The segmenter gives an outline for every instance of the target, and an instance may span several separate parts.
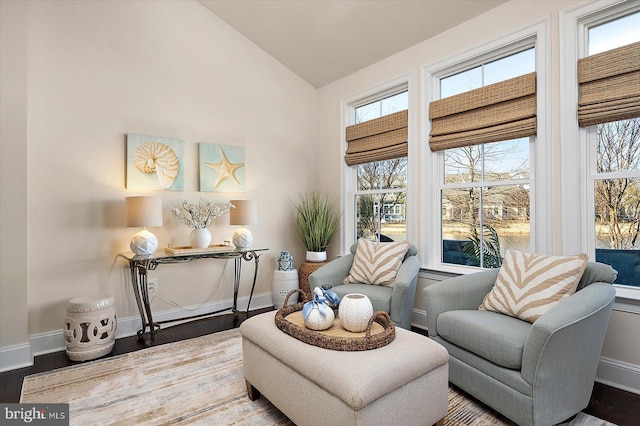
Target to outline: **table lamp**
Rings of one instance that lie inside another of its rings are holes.
[[[163,225],[162,208],[162,201],[161,197],[143,196],[137,197],[126,197],[127,223],[127,227],[142,227],[142,230],[133,236],[130,243],[130,249],[134,254],[144,256],[149,256],[153,254],[158,247],[158,240],[156,236],[145,228],[148,227],[160,227]]]
[[[230,211],[230,225],[241,225],[241,228],[236,231],[233,236],[233,243],[236,248],[244,249],[250,247],[253,242],[253,234],[244,226],[258,223],[257,222],[257,202],[254,200],[232,200],[229,202],[236,207]]]

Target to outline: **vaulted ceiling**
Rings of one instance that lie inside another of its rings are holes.
[[[321,87],[449,29],[506,2],[506,0],[199,0],[202,4],[227,23],[315,87]]]

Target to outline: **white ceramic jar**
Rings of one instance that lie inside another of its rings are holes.
[[[369,298],[365,295],[357,293],[351,293],[344,296],[341,300],[339,305],[338,314],[342,325],[347,331],[356,332],[360,332],[365,331],[373,314],[373,307]]]

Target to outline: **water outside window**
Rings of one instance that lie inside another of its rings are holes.
[[[490,268],[500,267],[502,257],[507,248],[529,251],[531,246],[530,189],[531,138],[518,139],[444,150],[443,184],[441,193],[442,223],[442,262]],[[528,49],[483,64],[440,80],[440,93],[443,98],[506,80],[535,71],[535,48]]]

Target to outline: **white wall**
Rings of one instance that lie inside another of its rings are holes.
[[[0,311],[0,371],[7,365],[23,365],[29,361],[29,348],[27,342],[27,289],[26,285],[27,269],[27,217],[25,213],[27,209],[27,146],[26,100],[27,86],[26,66],[27,62],[27,8],[25,3],[13,2],[0,2],[0,102]]]
[[[258,200],[259,224],[251,226],[256,245],[271,249],[262,257],[256,292],[268,306],[272,272],[280,250],[291,250],[298,265],[305,251],[293,227],[294,210],[290,202],[299,192],[315,189],[315,151],[317,143],[317,90],[279,63],[195,1],[34,1],[3,6],[2,59],[3,106],[2,161],[2,316],[0,349],[46,337],[60,341],[67,300],[77,295],[103,293],[115,295],[118,318],[138,316],[130,288],[127,264],[115,254],[128,250],[128,242],[137,229],[124,227],[124,197],[150,194],[125,189],[125,134],[136,133],[185,140],[185,192],[157,192],[166,207],[184,198],[194,202],[203,196],[219,204],[238,197]],[[161,266],[152,275],[159,280],[159,296],[154,301],[154,311],[176,308],[162,298],[186,307],[232,299],[232,263],[224,270],[224,261],[199,261],[184,265]],[[246,191],[242,193],[198,193],[197,142],[244,146],[246,159]],[[163,227],[153,229],[161,244],[188,245],[188,229],[165,210]],[[225,216],[216,219],[212,228],[214,242],[230,240],[235,228]],[[5,133],[5,82],[17,75],[18,86],[7,100],[16,116]],[[3,37],[11,27],[5,26],[5,9],[17,9],[19,35],[10,40]],[[241,296],[247,296],[254,265],[245,262]],[[15,267],[5,272],[5,264],[18,256]],[[14,215],[4,216],[9,207]]]
[[[552,154],[551,169],[554,176],[560,176],[560,109],[559,86],[560,77],[559,62],[559,12],[589,2],[565,1],[511,1],[467,22],[320,89],[320,144],[328,150],[340,154],[322,157],[321,167],[327,177],[327,185],[340,190],[340,171],[343,166],[342,156],[344,152],[340,135],[341,102],[358,94],[407,74],[412,74],[411,83],[415,88],[412,106],[417,127],[413,146],[409,146],[411,154],[419,156],[419,144],[427,144],[420,127],[420,117],[429,113],[425,110],[419,110],[421,93],[421,68],[440,61],[542,22],[549,27],[549,75],[551,83],[551,146]],[[604,356],[630,369],[636,384],[640,374],[640,354],[635,337],[640,326],[640,315],[614,311],[603,351]],[[560,254],[562,245],[561,236],[561,185],[556,185],[545,190],[552,191],[552,220],[554,231],[553,249],[556,254]],[[419,280],[414,313],[414,324],[421,326],[426,326],[424,302],[422,290],[437,278],[437,274],[429,273]],[[422,198],[412,200],[422,209],[431,204],[431,200]],[[623,386],[640,393],[640,385],[627,384]],[[419,247],[424,256],[433,247]],[[425,231],[416,230],[414,242],[419,245],[418,234]],[[414,170],[417,174],[426,172]]]

